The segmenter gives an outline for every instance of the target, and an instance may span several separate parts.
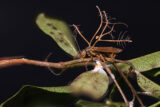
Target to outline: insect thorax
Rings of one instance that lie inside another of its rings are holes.
[[[86,55],[89,56],[96,56],[97,53],[94,51],[93,52],[93,47],[87,47],[86,49],[82,50],[81,55],[82,58],[86,57]]]

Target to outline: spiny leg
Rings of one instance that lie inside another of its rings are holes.
[[[105,62],[106,62],[106,61],[102,54],[99,55],[99,56],[102,61]]]

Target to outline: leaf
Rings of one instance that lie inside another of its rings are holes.
[[[32,86],[26,85],[28,86],[23,86],[18,92],[3,103],[0,106],[1,107],[54,107],[52,106],[61,107],[65,107],[71,105],[72,103],[75,99],[74,97],[70,95],[70,92],[66,86],[62,87],[40,87]]]
[[[160,70],[154,74],[154,77],[156,77],[160,75]]]
[[[156,68],[154,69],[153,69],[143,72],[144,75],[149,76],[149,78],[155,78],[153,79],[159,78],[160,70],[160,68]]]
[[[96,100],[101,98],[106,92],[108,88],[109,82],[108,76],[105,75],[101,73],[97,72],[87,71],[89,72],[85,72],[81,74],[71,83],[70,88],[73,94],[78,95],[83,95],[91,98]]]
[[[160,101],[158,101],[158,102],[154,104],[149,106],[150,107],[160,107]]]
[[[143,90],[146,92],[151,92],[151,96],[155,97],[156,98],[160,99],[160,85],[157,84],[146,77],[140,73],[138,73],[137,76],[137,80],[138,84],[141,88]]]
[[[143,56],[129,60],[128,61],[133,64],[138,71],[142,72],[150,70],[154,68],[159,68],[160,66],[160,51],[159,51],[157,52],[156,52]],[[124,71],[128,70],[129,66],[125,64],[120,63],[119,66]]]
[[[75,57],[76,55],[77,57],[78,53],[77,48],[73,39],[73,35],[69,27],[68,28],[68,24],[64,21],[60,19],[53,17],[54,18],[47,17],[44,13],[40,13],[37,18],[36,21],[36,23],[41,30],[46,34],[53,38],[60,48],[61,48],[67,53]]]
[[[109,79],[107,74],[106,73],[103,69],[103,67],[99,61],[97,59],[95,67],[93,70],[85,72],[79,75],[70,85],[70,89],[73,94],[78,95],[83,95],[91,98],[95,100],[97,100],[104,96],[104,95],[106,92],[108,88],[109,83]]]
[[[125,103],[119,102],[106,101],[108,102],[106,103],[102,103],[89,101],[83,100],[78,100],[76,103],[77,106],[80,107],[127,107]]]

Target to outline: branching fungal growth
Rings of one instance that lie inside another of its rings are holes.
[[[117,40],[103,40],[102,38],[107,35],[113,36],[112,33],[116,24],[120,24],[118,23],[112,23],[110,24],[109,20],[108,19],[107,15],[105,11],[101,12],[100,8],[97,6],[96,6],[99,12],[101,21],[99,26],[97,30],[93,36],[92,37],[90,41],[87,40],[82,34],[76,25],[73,24],[73,26],[79,34],[86,42],[88,45],[89,46],[85,49],[80,52],[82,53],[80,53],[82,58],[86,57],[86,55],[90,56],[92,58],[94,56],[98,57],[102,60],[104,61],[103,55],[105,55],[101,53],[105,53],[107,56],[108,57],[115,58],[115,55],[123,51],[122,50],[122,49],[111,47],[95,47],[96,44],[101,41],[118,43],[125,42],[132,42],[132,40],[126,39],[123,40],[124,33],[122,36],[123,37]],[[107,32],[104,31],[109,28],[109,24],[110,25],[112,25],[111,29]],[[101,29],[102,28],[102,31],[101,31],[99,35],[97,35]],[[106,23],[105,24],[103,28],[102,27],[103,25],[104,24],[102,23]],[[105,19],[105,22],[102,21],[104,20],[102,19]],[[95,39],[95,42],[92,41]]]

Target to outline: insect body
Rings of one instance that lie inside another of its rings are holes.
[[[113,58],[117,55],[115,54],[117,54],[123,51],[122,50],[122,49],[111,47],[87,47],[87,48],[81,51],[81,56],[83,59],[86,55],[91,56],[99,56],[102,52],[105,56]]]

